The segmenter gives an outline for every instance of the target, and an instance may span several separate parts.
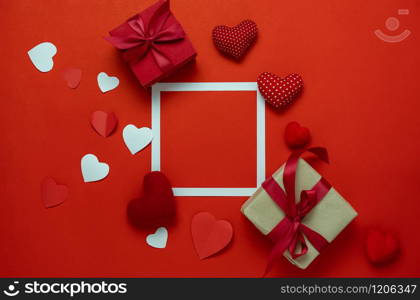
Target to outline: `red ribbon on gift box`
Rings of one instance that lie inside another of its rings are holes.
[[[262,185],[263,188],[277,205],[281,208],[285,215],[282,221],[267,235],[275,244],[269,256],[267,265],[264,276],[270,271],[275,261],[287,250],[288,250],[292,258],[295,259],[307,253],[308,247],[305,238],[320,252],[329,242],[321,235],[302,223],[302,219],[318,204],[330,190],[331,186],[323,177],[318,182],[311,190],[302,191],[300,197],[300,201],[296,204],[295,195],[295,181],[297,166],[300,156],[306,151],[313,153],[324,162],[329,162],[327,150],[321,147],[315,147],[305,150],[298,151],[292,153],[285,164],[283,176],[283,182],[285,190],[283,190],[273,177],[268,178]]]
[[[163,43],[169,43],[178,41],[184,39],[185,34],[181,26],[178,22],[172,22],[167,25],[167,20],[171,13],[169,9],[169,1],[162,0],[159,7],[150,18],[149,23],[144,21],[140,14],[128,20],[127,23],[129,26],[125,31],[116,31],[110,32],[111,36],[105,38],[118,49],[125,50],[123,57],[125,61],[134,64],[144,57],[150,50],[156,63],[163,72],[169,71],[173,65],[169,58],[159,49],[159,45]]]

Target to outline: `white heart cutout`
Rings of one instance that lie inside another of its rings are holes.
[[[104,72],[100,72],[97,77],[97,80],[99,88],[102,92],[103,93],[105,93],[114,89],[119,86],[119,80],[117,77],[113,76],[108,76],[107,73]]]
[[[41,72],[48,72],[52,69],[54,64],[53,59],[53,58],[57,52],[57,49],[55,45],[50,42],[44,42],[37,45],[28,51],[28,55],[31,61],[36,68]]]
[[[166,228],[164,227],[159,227],[154,234],[149,234],[146,238],[146,243],[150,246],[154,248],[162,249],[166,247],[167,242],[168,238],[168,232]]]
[[[109,167],[108,164],[99,162],[98,158],[93,154],[87,154],[81,158],[81,169],[84,181],[85,182],[91,182],[98,181],[104,178],[108,175],[109,171]]]
[[[144,148],[152,141],[153,137],[153,133],[151,129],[147,127],[138,128],[134,125],[130,124],[123,129],[123,138],[126,145],[129,150],[133,155],[135,154]]]

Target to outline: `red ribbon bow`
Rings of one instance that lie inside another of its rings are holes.
[[[171,13],[169,9],[169,1],[161,1],[160,5],[151,16],[149,22],[145,22],[140,13],[126,22],[130,26],[125,30],[115,30],[109,33],[111,36],[104,38],[117,48],[124,51],[123,56],[124,60],[133,64],[142,59],[150,50],[156,63],[163,72],[169,71],[173,65],[169,58],[159,49],[159,45],[163,43],[175,42],[184,39],[185,34],[181,26],[178,22],[174,21],[167,25],[167,20]]]
[[[282,209],[285,214],[283,220],[267,235],[275,244],[269,256],[268,262],[265,273],[266,275],[271,269],[275,261],[283,254],[285,250],[288,250],[292,258],[295,259],[307,253],[308,247],[305,238],[320,252],[329,242],[322,236],[302,223],[302,219],[306,216],[319,201],[323,199],[332,186],[322,177],[314,187],[310,190],[301,191],[300,202],[296,204],[295,195],[295,181],[297,166],[300,156],[306,151],[313,153],[322,160],[328,163],[328,154],[326,149],[321,147],[315,147],[292,153],[286,163],[283,175],[283,180],[285,192],[272,176],[261,185],[276,204]]]

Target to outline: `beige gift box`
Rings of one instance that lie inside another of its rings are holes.
[[[337,235],[357,216],[357,213],[352,207],[332,186],[329,191],[321,201],[302,219],[302,223],[306,225],[321,235],[330,243],[334,240]],[[274,227],[286,216],[281,209],[271,198],[261,186],[242,206],[241,211],[264,235],[269,234]],[[301,190],[309,190],[321,179],[321,175],[316,172],[304,159],[300,158],[298,162],[295,181],[296,183],[295,191],[296,195],[296,201],[300,201]],[[305,237],[308,248],[308,252],[296,259],[292,259],[287,249],[283,255],[291,262],[300,268],[305,269],[320,254]],[[273,177],[276,181],[284,190],[283,177],[284,165],[274,173]]]

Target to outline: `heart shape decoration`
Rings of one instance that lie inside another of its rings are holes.
[[[44,204],[46,208],[51,208],[59,205],[65,201],[68,195],[68,187],[64,185],[58,185],[54,179],[49,177],[47,177],[42,181],[41,186],[41,196],[43,200]]]
[[[212,36],[215,46],[219,50],[223,53],[232,57],[238,60],[243,57],[246,52],[256,39],[258,34],[257,26],[255,22],[251,20],[244,20],[237,25],[233,27],[229,27],[224,25],[220,25],[215,27],[212,32]]]
[[[99,88],[102,92],[103,93],[105,93],[114,89],[119,85],[119,80],[117,77],[113,76],[108,76],[107,73],[104,72],[100,72],[97,77],[97,80]]]
[[[34,47],[28,51],[28,54],[31,61],[36,68],[41,72],[48,72],[52,69],[54,64],[53,59],[57,52],[57,49],[55,45],[50,42],[43,42]]]
[[[153,138],[153,134],[151,129],[147,127],[138,128],[134,125],[130,124],[123,129],[123,138],[126,145],[129,150],[133,155],[135,154],[147,146],[151,142]]]
[[[400,250],[400,247],[398,239],[390,233],[386,232],[376,229],[369,229],[366,234],[365,247],[366,252],[368,259],[372,264],[377,265],[382,265],[392,261],[396,258]]]
[[[116,116],[113,112],[109,113],[102,111],[96,111],[92,114],[91,119],[91,125],[94,130],[100,135],[104,137],[107,137],[113,133],[117,126],[118,122],[118,120]]]
[[[147,227],[171,221],[175,214],[176,206],[171,184],[165,174],[159,171],[155,171],[145,174],[143,181],[143,193],[140,198],[130,201],[127,207],[127,215],[131,224],[138,227]]]
[[[293,103],[296,99],[301,93],[303,89],[303,80],[301,76],[297,74],[291,74],[287,76],[283,79],[276,75],[272,73],[268,72],[264,72],[259,75],[257,79],[258,88],[261,94],[267,102],[277,109],[282,109]]]
[[[233,234],[233,228],[231,223],[225,220],[217,220],[213,215],[208,212],[200,212],[193,217],[191,226],[193,242],[197,253],[200,259],[204,259],[215,254],[225,248],[231,241]]]
[[[87,154],[81,158],[81,169],[84,182],[92,182],[101,180],[107,176],[109,172],[109,168],[108,164],[99,162],[97,157],[93,154]]]
[[[68,86],[68,87],[73,89],[77,88],[80,83],[82,75],[82,71],[81,69],[73,68],[68,68],[63,71],[63,76]]]
[[[310,133],[308,128],[304,127],[302,127],[299,123],[295,122],[289,122],[285,129],[285,141],[288,147],[293,148],[302,148],[309,144],[311,137]]]
[[[168,238],[168,232],[166,228],[164,227],[159,227],[154,234],[149,234],[146,238],[146,243],[150,246],[154,248],[162,249],[166,247],[167,242]]]

